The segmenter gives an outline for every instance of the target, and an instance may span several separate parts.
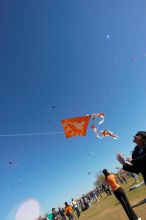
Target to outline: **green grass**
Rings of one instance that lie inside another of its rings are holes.
[[[111,194],[113,195],[108,197],[104,192],[102,195],[103,197],[100,201],[93,204],[92,207],[85,211],[81,213],[81,217],[78,219],[83,220],[109,220],[124,220],[128,219],[121,205],[113,194]],[[133,185],[134,181],[132,178],[130,178],[127,185],[125,184],[121,184],[121,186],[124,190],[129,200],[132,205],[136,205],[137,204],[145,198],[146,198],[146,187],[144,184],[141,186],[131,191],[129,191],[130,186]],[[135,207],[134,209],[138,216],[142,217],[142,220],[146,219],[146,203]],[[140,182],[143,180],[141,176],[139,178]]]

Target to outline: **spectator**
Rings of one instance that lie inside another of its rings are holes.
[[[115,175],[114,175],[107,171],[107,169],[104,169],[103,172],[104,176],[105,174],[105,179],[109,185],[110,185],[112,189],[114,194],[119,201],[123,207],[129,219],[130,220],[141,220],[141,218],[138,218],[131,206],[126,195],[124,191],[116,181]]]
[[[65,210],[66,214],[69,219],[70,220],[74,220],[73,210],[71,205],[69,205],[66,201],[65,203]]]
[[[62,220],[66,220],[66,216],[65,209],[61,208],[58,208],[58,211],[62,219]]]
[[[75,210],[78,217],[79,218],[80,217],[80,213],[77,202],[72,198],[72,200],[71,204],[74,210]]]
[[[112,195],[112,194],[108,186],[106,186],[108,185],[103,183],[102,186],[102,188],[104,191],[108,196]]]
[[[132,153],[132,158],[129,164],[124,157],[120,154],[117,154],[117,160],[123,165],[123,169],[130,172],[138,174],[139,173],[141,173],[143,177],[145,183],[146,185],[146,165],[145,167],[146,159],[146,132],[144,131],[138,131],[134,137],[133,142],[137,144],[135,147],[133,152]]]
[[[99,188],[96,188],[96,189],[97,196],[101,196],[99,197],[102,198],[102,196],[101,192]]]
[[[53,220],[59,220],[59,216],[56,210],[54,209],[56,208],[52,208],[52,214]]]

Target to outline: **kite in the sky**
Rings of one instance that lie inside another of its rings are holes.
[[[91,128],[98,138],[107,137],[105,136],[110,136],[115,139],[119,138],[118,137],[118,135],[116,135],[108,129],[102,130],[102,131],[97,128],[94,126],[94,122],[96,118],[100,118],[103,119],[99,121],[98,124],[99,125],[101,125],[104,121],[105,114],[103,113],[96,113],[92,114],[87,114],[89,115],[74,118],[64,119],[66,120],[61,120],[61,122],[65,132],[66,138],[69,138],[75,136],[84,136],[86,135],[86,131],[89,123],[89,120],[92,118],[93,121],[92,126]]]
[[[22,185],[23,183],[23,181],[21,180],[19,180],[19,184]]]
[[[90,173],[92,172],[88,172],[88,175],[92,174]]]
[[[91,151],[89,151],[88,154],[90,156],[95,156],[97,154],[95,152]]]
[[[52,109],[55,109],[56,107],[57,106],[52,106]]]
[[[107,33],[106,38],[109,39],[110,37],[109,33],[108,35]]]
[[[18,167],[18,164],[14,161],[8,161],[7,166],[14,167]]]
[[[69,138],[75,136],[85,136],[86,134],[86,130],[88,126],[89,121],[91,116],[89,115],[85,116],[79,117],[76,118],[72,118],[63,120],[61,120],[61,122],[65,132],[66,138]]]
[[[96,153],[92,151],[89,151],[87,148],[86,150],[88,154],[88,156],[92,156],[96,155]]]
[[[138,59],[135,57],[130,58],[133,60],[131,61],[136,61]]]

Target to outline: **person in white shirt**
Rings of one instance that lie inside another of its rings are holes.
[[[80,213],[77,202],[72,198],[72,200],[71,204],[74,210],[75,210],[78,217],[79,218],[80,217]]]

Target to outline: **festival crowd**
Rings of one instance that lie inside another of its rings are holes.
[[[146,132],[144,131],[140,131],[135,134],[133,138],[133,142],[137,144],[136,145],[132,153],[131,158],[125,158],[122,154],[118,153],[117,155],[117,159],[122,166],[122,169],[116,168],[120,170],[115,174],[107,170],[109,169],[104,169],[103,168],[104,180],[101,184],[101,186],[81,197],[80,199],[76,200],[72,199],[70,203],[66,202],[64,203],[64,207],[62,208],[59,207],[57,211],[56,208],[52,208],[52,211],[46,214],[46,215],[43,219],[41,216],[37,219],[40,220],[75,220],[76,217],[79,218],[81,214],[84,210],[86,210],[91,207],[94,202],[98,202],[102,197],[102,193],[104,192],[108,195],[106,196],[112,196],[112,192],[118,200],[122,206],[129,220],[141,220],[141,217],[138,217],[131,205],[125,192],[121,186],[120,184],[123,183],[127,184],[127,179],[128,177],[132,177],[135,179],[135,183],[139,182],[138,181],[135,175],[136,173],[137,175],[141,173],[144,180],[145,185],[146,183],[146,165],[145,167],[146,159]]]

